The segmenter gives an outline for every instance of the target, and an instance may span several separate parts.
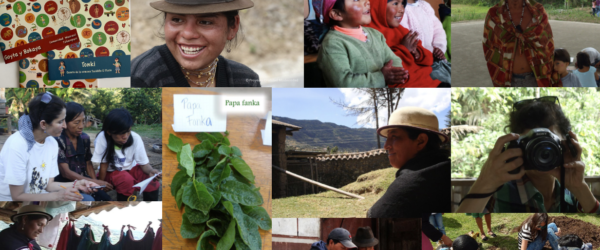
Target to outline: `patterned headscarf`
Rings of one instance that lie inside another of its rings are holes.
[[[19,129],[20,134],[24,137],[26,141],[28,146],[28,150],[27,151],[29,152],[35,143],[35,141],[33,133],[33,127],[29,115],[24,115],[19,119],[18,123]]]
[[[316,16],[320,21],[321,23],[325,24],[329,24],[330,19],[329,17],[329,13],[332,9],[336,1],[337,0],[313,0],[312,2],[314,10],[315,10]]]

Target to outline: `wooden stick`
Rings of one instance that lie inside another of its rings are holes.
[[[280,171],[285,173],[291,176],[318,186],[338,193],[353,197],[359,199],[364,199],[364,197],[354,194],[326,185],[304,177],[282,169],[274,165],[272,165],[273,168]]]

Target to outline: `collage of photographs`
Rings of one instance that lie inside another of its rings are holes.
[[[450,0],[0,0],[0,250],[487,250],[600,250],[600,0],[456,0],[453,14]]]

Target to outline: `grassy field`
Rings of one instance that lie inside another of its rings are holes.
[[[484,20],[489,9],[489,7],[471,5],[455,4],[452,7],[452,22],[466,21],[475,20]]]
[[[162,137],[162,124],[154,124],[150,125],[135,125],[132,127],[132,131],[134,131],[140,135],[140,136],[149,138],[154,139],[161,139]],[[92,127],[84,128],[84,132],[92,132],[97,133],[101,131],[101,127],[98,127],[98,129],[96,129]]]
[[[273,218],[350,218],[354,217],[364,218],[369,208],[383,195],[394,179],[397,169],[393,168],[388,168],[370,172],[359,176],[356,182],[346,185],[340,189],[363,196],[366,199],[360,200],[353,198],[331,191],[324,192],[319,194],[298,196],[278,199],[273,200],[272,210]]]
[[[492,231],[498,236],[495,238],[489,238],[488,241],[482,241],[481,238],[477,238],[478,242],[483,243],[483,248],[487,249],[494,246],[500,249],[517,249],[518,243],[518,231],[513,230],[521,224],[525,219],[531,215],[530,213],[492,213]],[[476,222],[474,218],[463,213],[445,213],[443,216],[443,220],[447,235],[449,238],[454,239],[461,235],[466,234],[470,231],[479,232]],[[600,217],[583,214],[549,214],[549,216],[566,216],[588,222],[595,225],[600,225]],[[487,236],[487,227],[484,220],[482,225]]]
[[[553,6],[547,6],[545,8],[549,16],[549,20],[573,21],[593,23],[600,23],[600,18],[591,16],[591,8],[579,8],[567,9],[557,8]],[[477,20],[484,20],[488,11],[490,7],[473,5],[454,4],[452,10],[453,10],[452,17],[452,21],[455,22]]]

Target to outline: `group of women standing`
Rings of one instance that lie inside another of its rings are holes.
[[[85,112],[83,106],[73,102],[65,103],[59,98],[49,92],[39,94],[29,102],[28,110],[19,120],[19,131],[9,137],[0,151],[0,201],[100,201],[111,200],[106,192],[117,190],[117,200],[127,200],[135,191],[133,185],[160,172],[150,166],[141,137],[131,130],[133,119],[126,109],[114,109],[104,118],[102,131],[96,136],[94,150],[92,154],[90,137],[82,131],[85,126]],[[145,190],[144,201],[157,201],[159,183],[155,178]],[[96,175],[94,165],[101,167]]]

